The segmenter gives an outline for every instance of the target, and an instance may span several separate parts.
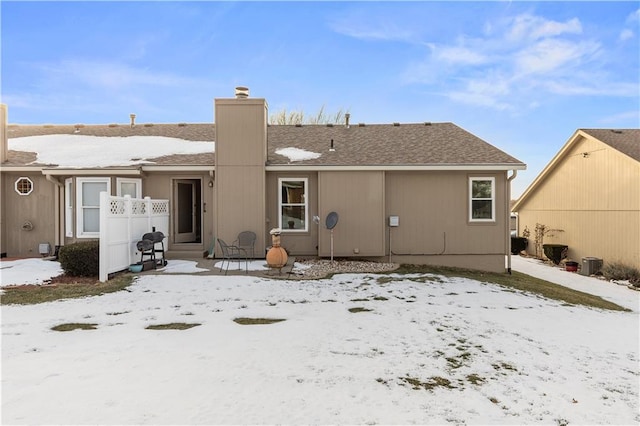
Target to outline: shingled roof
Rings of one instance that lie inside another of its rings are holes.
[[[523,163],[461,128],[451,123],[422,123],[418,124],[384,124],[343,126],[311,125],[294,126],[288,125],[279,125],[268,127],[268,165],[294,164],[287,157],[276,153],[279,149],[294,147],[322,155],[317,158],[296,162],[295,164],[325,166],[329,165],[342,166],[394,166],[439,165],[513,165],[524,166]]]
[[[213,166],[215,162],[213,143],[215,138],[215,127],[213,123],[177,123],[173,124],[140,124],[133,126],[126,124],[88,125],[79,124],[73,125],[8,125],[7,132],[9,139],[36,136],[61,135],[79,135],[117,138],[135,136],[160,137],[168,137],[190,141],[211,142],[211,152],[198,154],[182,154],[159,156],[155,156],[153,144],[149,144],[149,154],[145,159],[151,164],[163,166]],[[8,159],[4,166],[15,166],[28,165],[36,167],[43,164],[32,163],[36,158],[36,154],[9,150]],[[108,155],[108,147],[106,147],[105,155]]]
[[[595,138],[617,150],[638,161],[640,161],[640,129],[580,129],[585,133]]]
[[[267,130],[268,150],[267,166],[308,166],[313,167],[334,166],[420,166],[475,165],[486,166],[497,165],[524,169],[523,163],[472,134],[451,123],[397,124],[350,125],[270,125]],[[161,136],[193,141],[215,141],[215,125],[211,123],[181,123],[177,124],[99,125],[10,125],[7,130],[9,139],[31,136],[38,136],[59,134],[100,136],[106,137],[147,136]],[[153,158],[153,146],[149,145],[149,160],[161,165],[215,165],[214,151],[206,154],[174,155]],[[295,148],[320,155],[298,161],[292,161],[289,157],[276,153],[283,148]],[[8,165],[26,165],[35,160],[33,153],[10,151]]]

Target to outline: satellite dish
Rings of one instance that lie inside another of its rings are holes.
[[[338,213],[334,212],[330,212],[327,216],[326,221],[326,227],[331,230],[337,225],[338,221]]]

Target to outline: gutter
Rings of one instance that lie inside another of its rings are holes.
[[[512,169],[513,174],[511,176],[507,176],[507,184],[505,189],[507,202],[506,203],[506,226],[505,224],[506,230],[506,243],[505,247],[507,248],[507,271],[511,276],[512,270],[512,264],[510,244],[510,215],[511,211],[510,207],[511,183],[517,176],[517,169]]]
[[[42,169],[42,173],[46,175],[59,176],[76,176],[80,175],[85,176],[108,176],[115,175],[138,176],[142,175],[142,168],[139,167],[135,168],[128,168],[124,169],[120,168],[96,168],[92,169],[78,168],[48,168]]]
[[[431,171],[491,171],[526,170],[526,164],[443,164],[421,165],[364,165],[360,166],[350,165],[329,165],[287,164],[285,165],[268,165],[264,168],[267,172],[272,171]]]

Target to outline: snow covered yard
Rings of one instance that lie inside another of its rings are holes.
[[[639,312],[613,312],[563,304],[472,280],[428,275],[343,274],[319,281],[283,281],[244,276],[140,275],[129,290],[97,297],[27,306],[2,306],[2,424],[149,424],[310,423],[391,424],[460,423],[631,424],[639,422]],[[52,331],[52,326],[72,322],[96,324],[96,330]],[[271,325],[240,325],[232,320],[239,317],[285,319]],[[174,322],[200,324],[187,330],[148,330],[147,326]]]

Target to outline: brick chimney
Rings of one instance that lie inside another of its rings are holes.
[[[0,145],[1,143],[0,152],[0,163],[5,163],[8,159],[8,109],[6,104],[0,104]]]

